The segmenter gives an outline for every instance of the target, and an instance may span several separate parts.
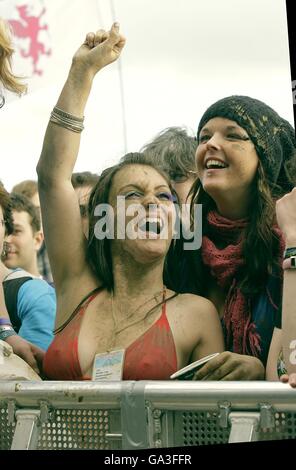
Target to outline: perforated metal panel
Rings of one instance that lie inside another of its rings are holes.
[[[113,450],[121,448],[121,439],[109,439],[108,434],[120,434],[120,428],[121,418],[119,410],[104,410],[90,409],[86,410],[70,409],[55,409],[49,422],[42,425],[38,442],[38,449],[58,450],[69,449],[108,449]],[[193,412],[187,411],[174,411],[168,429],[170,446],[194,446],[221,443],[227,443],[231,428],[224,429],[219,426],[218,412],[210,411]],[[260,430],[259,440],[273,440],[296,439],[296,412],[276,412],[275,417],[275,427],[271,430]],[[0,409],[0,450],[10,449],[16,424],[8,424],[7,406],[3,405]]]
[[[10,449],[12,441],[15,428],[15,424],[8,424],[8,419],[7,406],[2,406],[4,407],[0,407],[0,450],[6,450]]]
[[[259,440],[277,440],[292,439],[296,439],[296,413],[283,412],[281,413],[275,413],[275,428],[272,430],[261,430],[259,436]]]
[[[175,446],[193,446],[211,444],[227,443],[229,438],[230,431],[230,427],[222,429],[219,424],[217,412],[175,412],[175,433],[174,438]],[[281,413],[275,413],[275,427],[272,429],[260,429],[258,440],[262,441],[267,440],[273,440],[296,439],[296,413],[283,412]]]
[[[54,417],[47,424],[43,424],[38,443],[38,449],[49,449],[56,450],[67,449],[71,450],[80,449],[117,449],[122,447],[120,441],[111,441],[106,436],[107,433],[118,431],[112,424],[119,425],[120,416],[118,412],[103,410],[86,410],[63,409],[54,411]]]
[[[121,440],[112,440],[105,436],[110,432],[115,433],[120,433],[120,415],[119,411],[96,410],[97,409],[87,410],[63,409],[54,410],[49,422],[41,425],[41,428],[38,443],[38,450],[61,450],[66,449],[70,450],[81,449],[108,449],[113,450],[121,448]],[[10,449],[16,424],[8,425],[6,408],[0,408],[0,450]]]
[[[224,429],[219,426],[218,417],[218,412],[201,412],[176,412],[175,421],[175,437],[176,445],[181,446],[193,446],[209,444],[223,443],[227,443],[230,432],[230,428]]]

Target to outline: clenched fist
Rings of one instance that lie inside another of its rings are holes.
[[[125,39],[119,32],[119,23],[114,23],[109,32],[101,29],[95,33],[91,32],[87,34],[84,42],[74,55],[73,60],[73,65],[78,66],[88,73],[92,74],[93,76],[101,69],[119,58],[125,44]]]

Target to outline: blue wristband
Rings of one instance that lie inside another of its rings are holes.
[[[0,326],[3,325],[11,325],[11,321],[7,318],[3,317],[0,317]]]

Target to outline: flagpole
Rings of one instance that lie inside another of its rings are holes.
[[[120,56],[119,61],[118,59],[116,63],[118,70],[119,81],[120,93],[121,105],[122,125],[123,139],[124,147],[124,153],[126,154],[128,151],[127,127],[126,115],[126,111],[124,91],[123,71],[122,68],[122,60]],[[117,17],[113,0],[109,0],[110,4],[111,13],[113,24],[116,20],[117,22]]]

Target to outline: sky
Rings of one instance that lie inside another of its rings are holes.
[[[163,129],[170,126],[185,126],[190,133],[195,133],[200,117],[207,107],[219,98],[233,94],[244,94],[265,101],[294,126],[285,0],[45,0],[0,0],[0,16],[20,21],[18,6],[26,4],[31,16],[40,16],[40,25],[46,28],[38,32],[37,39],[49,54],[41,54],[37,65],[43,75],[34,74],[32,59],[20,57],[20,48],[27,51],[30,44],[28,37],[16,37],[14,67],[18,74],[27,76],[28,94],[20,99],[8,95],[5,107],[0,110],[1,148],[1,179],[9,191],[17,183],[25,179],[36,179],[35,168],[41,151],[43,138],[50,113],[57,100],[75,51],[83,41],[86,33],[101,28],[108,29],[116,18],[127,41],[119,63],[115,63],[97,74],[85,114],[85,123],[79,156],[74,170],[100,173],[104,168],[113,164],[126,152],[137,151]]]

